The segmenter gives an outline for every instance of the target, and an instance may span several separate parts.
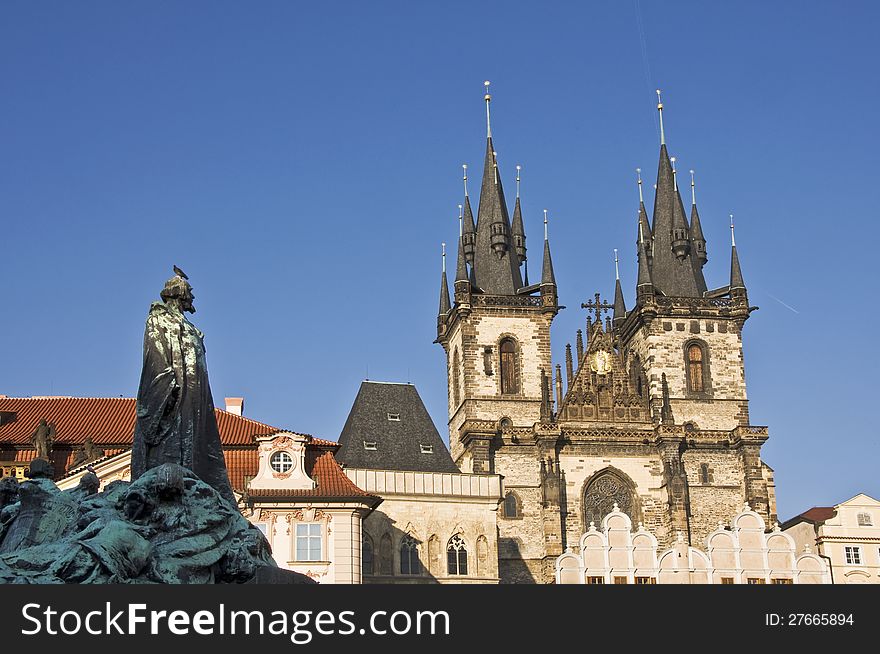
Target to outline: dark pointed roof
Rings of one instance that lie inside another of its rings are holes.
[[[731,251],[731,262],[730,285],[730,289],[745,288],[744,282],[738,257],[736,245],[733,245]]]
[[[652,232],[650,224],[648,220],[646,209],[643,201],[640,201],[639,206],[638,221],[641,226],[644,237],[644,245],[647,253],[650,258],[650,252],[652,236]],[[638,244],[638,234],[637,236],[637,246]]]
[[[448,313],[451,307],[446,271],[444,269],[441,274],[441,284],[439,306],[439,315],[442,316]]]
[[[696,204],[692,204],[690,223],[690,235],[692,241],[702,240],[705,244],[705,238],[702,231],[700,218]]]
[[[662,144],[660,150],[652,229],[653,241],[653,251],[651,275],[655,287],[667,296],[682,297],[700,297],[703,291],[695,273],[695,268],[689,252],[683,259],[678,259],[672,251],[673,230],[677,227],[687,229],[687,224],[680,196],[675,187],[672,168],[666,146]]]
[[[638,266],[637,289],[644,286],[653,287],[651,275],[647,260],[647,247],[638,247]],[[644,234],[643,228],[640,223],[638,233],[639,243],[648,244]]]
[[[517,195],[515,202],[515,206],[512,227],[513,244],[521,243],[517,251],[520,263],[526,260],[525,234],[521,208],[520,198]]]
[[[519,261],[510,236],[511,226],[504,196],[500,172],[496,166],[493,141],[488,137],[476,227],[476,246],[473,265],[474,265],[475,285],[485,293],[495,295],[514,295],[523,286],[519,266]],[[503,223],[505,238],[505,250],[499,255],[492,247],[492,224]]]
[[[459,472],[413,384],[363,381],[339,438],[340,448],[335,458],[346,467],[355,468],[455,473]],[[371,449],[365,447],[365,440]]]
[[[615,284],[615,293],[613,313],[613,319],[616,321],[626,317],[626,308],[621,284],[619,278],[617,278]]]
[[[460,236],[458,249],[456,273],[455,282],[464,281],[468,281],[468,276],[467,265],[464,252],[462,236],[461,238]]]
[[[544,243],[543,263],[542,272],[542,277],[541,284],[556,284],[549,244],[549,240],[545,238]]]
[[[464,206],[462,228],[462,232],[466,240],[473,242],[476,232],[473,213],[471,207],[469,196],[466,191],[464,202]],[[472,263],[472,256],[465,252],[465,256],[469,264]]]

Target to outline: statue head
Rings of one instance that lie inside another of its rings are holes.
[[[161,298],[166,305],[174,305],[182,312],[196,313],[193,305],[194,295],[192,292],[192,288],[188,281],[179,275],[175,275],[165,283],[165,287],[160,294]]]

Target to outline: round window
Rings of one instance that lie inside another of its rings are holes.
[[[287,473],[293,468],[294,462],[292,456],[287,452],[284,451],[273,454],[270,458],[270,466],[275,472],[282,473]]]

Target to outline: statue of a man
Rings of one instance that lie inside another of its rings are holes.
[[[176,275],[167,281],[161,295],[162,301],[153,303],[147,318],[144,339],[143,366],[137,400],[137,414],[132,452],[132,482],[148,470],[165,463],[179,464],[190,470],[235,505],[235,501],[229,481],[221,444],[207,372],[203,334],[185,317],[184,312],[194,313],[192,287],[182,273],[176,270]]]
[[[55,426],[53,422],[47,423],[46,419],[41,419],[35,430],[31,436],[31,443],[34,447],[36,451],[36,458],[49,460],[49,456],[51,452],[55,437]]]

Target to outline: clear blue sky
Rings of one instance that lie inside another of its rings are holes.
[[[538,260],[542,208],[550,209],[553,257],[563,305],[552,334],[557,362],[584,319],[580,301],[613,290],[612,248],[622,251],[621,273],[630,306],[634,298],[636,189],[633,169],[642,166],[650,195],[659,155],[654,89],[663,88],[667,140],[681,170],[696,169],[698,200],[709,249],[708,283],[723,286],[729,270],[729,212],[737,215],[737,242],[754,312],[744,332],[752,422],[771,427],[763,458],[776,470],[779,513],[785,519],[813,505],[834,504],[862,491],[878,497],[876,287],[878,138],[877,3],[862,2],[583,2],[561,3],[52,2],[6,0],[0,7],[0,274],[4,283],[0,369],[0,394],[135,395],[138,382],[144,317],[175,263],[187,271],[197,293],[195,323],[205,332],[214,398],[244,395],[247,416],[335,440],[362,378],[415,382],[441,432],[445,434],[445,360],[435,335],[441,241],[456,242],[461,163],[480,173],[485,133],[482,81],[493,81],[493,132],[505,186],[512,193],[516,163],[523,166],[522,194],[530,252]]]

